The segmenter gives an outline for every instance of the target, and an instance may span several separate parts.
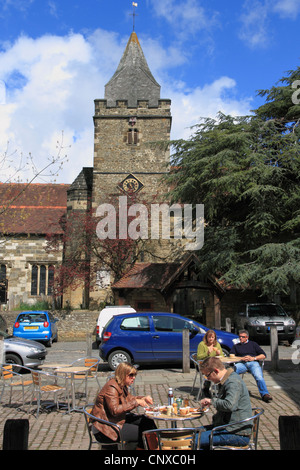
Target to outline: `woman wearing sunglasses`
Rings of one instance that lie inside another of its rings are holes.
[[[115,369],[115,377],[109,380],[100,391],[97,396],[91,414],[99,418],[118,424],[122,429],[122,439],[128,442],[137,442],[137,448],[143,448],[142,433],[147,430],[156,429],[154,421],[146,416],[131,412],[139,406],[146,407],[153,404],[153,399],[149,396],[135,396],[131,394],[128,388],[133,385],[137,372],[136,368],[127,363],[122,363]],[[113,428],[99,422],[94,421],[93,425],[96,439],[102,442],[111,443],[118,440],[118,434]]]

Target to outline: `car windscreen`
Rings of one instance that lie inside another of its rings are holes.
[[[269,304],[263,304],[259,305],[249,305],[248,308],[248,316],[250,317],[265,316],[272,317],[278,316],[282,316],[286,317],[287,315],[281,306],[277,305]]]
[[[47,321],[47,316],[44,314],[39,314],[41,313],[35,314],[29,313],[31,314],[20,314],[18,318],[18,322],[21,323],[43,323]]]

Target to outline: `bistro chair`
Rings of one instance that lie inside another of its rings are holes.
[[[93,445],[97,445],[100,450],[107,450],[111,449],[120,450],[125,450],[125,442],[121,440],[121,427],[114,423],[98,418],[91,414],[93,406],[94,405],[90,404],[84,407],[83,406],[83,411],[86,425],[89,437],[89,445],[88,450],[90,450]],[[106,425],[112,428],[117,433],[118,437],[117,441],[111,442],[112,443],[101,442],[97,440],[94,435],[93,428],[93,421],[97,421]]]
[[[260,416],[264,413],[264,409],[260,408],[252,408],[253,416],[240,421],[216,427],[211,430],[210,441],[210,450],[257,450],[258,434],[259,428],[259,424]],[[246,423],[252,423],[252,429],[249,443],[245,446],[216,445],[214,445],[213,441],[214,433],[219,430],[226,429],[234,424],[243,424]]]
[[[196,428],[170,428],[166,429],[158,429],[146,431],[143,432],[143,440],[144,446],[146,450],[196,450],[198,446],[196,441],[201,441],[196,439],[197,435],[201,433],[201,430]],[[155,441],[156,449],[152,448],[154,447],[153,443]]]
[[[11,404],[12,394],[12,390],[16,388],[22,388],[22,392],[23,406],[25,402],[25,387],[30,387],[33,383],[31,376],[29,378],[18,373],[13,370],[13,364],[3,364],[1,367],[1,375],[2,389],[0,398],[0,402],[2,402],[2,398],[4,393],[5,388],[10,388],[10,395],[9,404]],[[18,368],[29,370],[29,369],[23,367],[18,365]]]
[[[101,387],[98,376],[98,366],[100,361],[101,360],[93,357],[84,357],[78,359],[71,364],[70,367],[83,366],[87,368],[86,372],[80,373],[75,373],[73,377],[75,383],[76,381],[80,381],[80,380],[85,382],[85,393],[86,399],[88,396],[87,390],[88,384],[88,379],[94,378],[97,382],[99,389],[101,388]]]
[[[41,404],[41,398],[43,394],[53,393],[56,406],[57,410],[59,408],[58,395],[60,392],[64,392],[67,403],[68,408],[68,412],[70,412],[70,408],[69,393],[68,388],[66,385],[67,382],[65,380],[65,386],[58,385],[58,376],[45,372],[31,370],[32,377],[33,383],[33,388],[29,412],[30,412],[32,404],[34,397],[36,397],[37,405],[36,418],[38,418]]]
[[[191,391],[192,393],[194,389],[198,378],[198,380],[199,388],[196,400],[198,401],[201,395],[203,387],[203,376],[200,370],[200,365],[201,361],[197,360],[197,354],[195,353],[190,356],[190,359],[194,365],[195,369],[195,375],[194,380]]]

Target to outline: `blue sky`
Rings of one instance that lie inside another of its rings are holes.
[[[132,0],[0,0],[0,181],[31,179],[33,164],[37,173],[55,158],[64,165],[52,165],[40,175],[39,182],[55,181],[62,183],[71,183],[83,167],[93,165],[93,127],[94,99],[104,97],[104,86],[114,73],[133,29]],[[201,116],[215,117],[218,111],[236,115],[247,114],[264,102],[256,96],[257,90],[271,87],[289,70],[299,66],[299,40],[300,0],[140,0],[136,9],[135,29],[152,73],[161,86],[161,97],[172,99],[172,138],[188,138],[191,133],[190,127],[198,122]]]

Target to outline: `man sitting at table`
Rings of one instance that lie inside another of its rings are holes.
[[[252,374],[257,383],[258,389],[263,401],[267,403],[271,401],[272,398],[268,391],[265,381],[263,377],[263,372],[261,367],[258,361],[263,361],[266,357],[266,355],[262,348],[255,342],[249,340],[249,334],[247,330],[239,330],[239,336],[240,342],[234,345],[230,352],[230,353],[243,358],[241,362],[235,364],[235,370],[238,374],[242,374],[248,371]]]
[[[213,417],[212,425],[203,427],[200,438],[200,449],[205,450],[209,450],[211,429],[215,427],[240,421],[248,418],[252,416],[252,409],[248,390],[243,380],[236,374],[232,368],[226,369],[221,360],[215,357],[211,357],[204,360],[200,366],[201,372],[211,381],[216,384],[220,384],[217,397],[211,398],[203,398],[200,402],[203,407],[213,405],[217,412]],[[244,446],[249,443],[252,427],[251,423],[237,424],[215,432],[213,440],[214,444],[223,445]]]

